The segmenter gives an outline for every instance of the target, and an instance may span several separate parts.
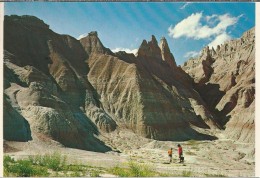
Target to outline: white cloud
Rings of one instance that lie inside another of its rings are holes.
[[[215,14],[214,14],[210,16],[206,16],[205,18],[208,23],[209,21],[217,18],[219,16]]]
[[[174,38],[178,38],[183,36],[190,37],[190,38],[195,37],[198,31],[198,27],[202,25],[200,25],[200,20],[202,16],[202,13],[196,13],[191,15],[185,19],[183,20],[173,27],[174,26],[170,26],[168,29],[169,35],[170,36]]]
[[[228,27],[233,25],[236,24],[240,17],[244,16],[242,15],[241,15],[237,17],[233,17],[228,14],[218,15],[215,14],[210,16],[203,16],[202,12],[198,13],[192,14],[190,16],[184,19],[180,22],[174,26],[171,26],[168,28],[169,36],[176,38],[184,37],[191,38],[198,40],[200,39],[204,39],[217,36],[221,34],[225,33]],[[216,26],[211,27],[209,26],[217,22],[218,23],[214,25]],[[206,24],[202,25],[203,20],[205,20]]]
[[[127,53],[131,53],[136,54],[138,50],[139,49],[133,49],[123,48],[117,47],[119,48],[112,49],[112,52],[125,51]]]
[[[193,51],[189,51],[191,52],[187,52],[184,56],[186,58],[195,57],[199,55],[200,53],[201,52]]]
[[[213,46],[215,50],[218,44],[219,45],[224,43],[224,42],[231,39],[231,38],[228,34],[224,32],[224,33],[221,34],[217,36],[216,37],[212,42],[208,44],[209,48],[211,49]]]
[[[191,2],[187,2],[181,7],[180,8],[181,10],[185,9],[190,3],[191,5]]]
[[[81,34],[77,39],[77,40],[81,40],[80,39],[85,37],[89,34],[87,33],[83,33],[85,34]]]

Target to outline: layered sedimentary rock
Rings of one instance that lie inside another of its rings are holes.
[[[4,136],[6,140],[16,140],[27,141],[43,135],[59,142],[66,146],[70,147],[96,151],[107,151],[111,149],[98,139],[98,135],[103,132],[112,132],[119,128],[122,129],[127,128],[138,134],[148,138],[163,140],[215,139],[215,135],[207,135],[203,131],[211,129],[221,129],[226,126],[240,124],[229,122],[225,125],[226,117],[219,119],[219,113],[214,111],[216,107],[221,108],[221,113],[228,112],[234,105],[229,100],[236,98],[232,92],[228,94],[231,84],[238,83],[240,74],[233,73],[230,84],[221,86],[216,83],[209,84],[209,80],[214,76],[214,64],[216,60],[212,55],[218,56],[218,50],[214,51],[206,48],[201,58],[203,65],[197,65],[201,73],[195,79],[195,91],[192,77],[197,76],[191,72],[188,72],[191,76],[184,72],[182,68],[177,66],[173,55],[170,51],[166,39],[162,38],[159,45],[154,35],[150,41],[143,40],[136,56],[122,52],[114,53],[103,45],[99,38],[97,32],[91,32],[85,37],[79,40],[67,35],[60,35],[50,30],[48,25],[35,17],[27,16],[5,16],[4,27],[4,88],[5,100],[4,113],[6,117],[4,121]],[[254,85],[252,89],[246,88],[237,93],[237,97],[242,97],[245,101],[237,103],[251,109],[251,102],[247,102],[254,96]],[[16,136],[12,136],[8,128],[17,128]],[[204,91],[206,95],[201,95],[202,88],[209,88],[209,92]],[[209,95],[218,96],[213,100],[207,99]],[[239,68],[249,64],[241,62]],[[224,93],[220,92],[220,88],[225,88]],[[239,113],[233,108],[234,114]],[[17,119],[17,124],[12,123]],[[21,137],[16,137],[19,133]]]
[[[146,137],[163,140],[176,140],[199,139],[214,139],[214,137],[201,134],[190,126],[205,128],[217,128],[217,124],[211,114],[207,110],[199,96],[191,87],[191,80],[188,75],[175,65],[175,61],[168,62],[175,59],[167,48],[167,42],[163,40],[162,50],[161,50],[155,37],[153,35],[151,41],[143,41],[138,51],[137,57],[131,54],[121,52],[111,55],[106,53],[94,52],[90,53],[88,61],[90,70],[88,74],[88,79],[99,95],[102,107],[117,123],[121,127],[126,127]],[[194,112],[194,101],[196,106],[202,106]],[[84,38],[80,40],[83,46],[86,45]],[[182,77],[183,81],[179,80]]]
[[[88,33],[89,34],[85,37],[80,39],[80,42],[85,50],[85,53],[86,51],[87,55],[90,55],[91,53],[106,54],[111,54],[109,55],[113,54],[111,50],[107,48],[104,47],[102,43],[98,37],[98,33],[95,31],[92,32]]]
[[[95,137],[99,132],[97,127],[90,118],[87,117],[84,110],[85,102],[87,93],[93,94],[90,84],[87,79],[88,66],[85,62],[87,55],[79,41],[67,35],[59,35],[50,30],[44,22],[34,17],[28,16],[5,16],[4,27],[5,70],[4,74],[5,82],[5,93],[13,103],[17,105],[17,112],[29,122],[32,137],[42,134],[47,136],[69,147],[77,148],[96,151],[106,151],[111,150]],[[14,116],[9,109],[4,111],[4,114]],[[10,133],[5,135],[5,139],[10,141]],[[87,97],[93,97],[92,95]]]
[[[29,122],[32,132],[45,134],[67,146],[76,147],[84,149],[92,149],[83,138],[90,138],[94,140],[93,135],[103,131],[108,132],[115,130],[117,126],[129,128],[146,137],[163,140],[211,139],[215,137],[202,134],[191,127],[197,127],[208,129],[217,125],[213,117],[207,110],[199,96],[191,87],[191,79],[176,64],[168,46],[167,41],[163,38],[159,47],[156,37],[152,36],[152,40],[141,44],[137,57],[121,52],[114,54],[101,43],[96,32],[90,32],[88,36],[79,41],[67,35],[59,35],[53,32],[39,19],[28,16],[5,16],[5,72],[5,92],[19,106],[21,115]],[[18,40],[18,36],[24,36]],[[15,94],[9,91],[15,90]]]
[[[229,137],[239,141],[254,142],[255,136],[254,122],[255,98],[255,30],[253,27],[252,29],[244,33],[242,37],[238,39],[229,41],[221,45],[217,46],[217,49],[210,49],[207,47],[203,50],[201,56],[195,59],[190,60],[184,64],[183,68],[188,74],[194,78],[195,87],[212,111],[218,113],[218,119],[225,128],[226,133]]]

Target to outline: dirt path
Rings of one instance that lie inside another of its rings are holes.
[[[183,142],[157,141],[136,136],[136,135],[130,132],[124,131],[107,134],[102,136],[102,139],[113,147],[118,149],[122,153],[114,152],[100,153],[81,150],[63,147],[63,146],[54,141],[42,142],[36,139],[30,142],[25,143],[21,142],[5,142],[5,154],[7,154],[18,159],[32,155],[50,153],[57,151],[64,155],[66,155],[69,163],[85,164],[98,167],[102,167],[127,166],[127,162],[132,160],[141,164],[149,165],[153,169],[165,173],[169,173],[173,175],[180,176],[186,175],[191,176],[224,176],[243,177],[254,176],[255,169],[254,154],[254,144],[249,144],[237,143],[231,140],[223,139],[212,141],[191,141]],[[178,142],[182,145],[185,159],[185,164],[179,164],[177,157],[177,146]],[[169,159],[167,155],[167,151],[170,147],[174,148],[173,163],[169,164]],[[109,140],[108,138],[113,138],[113,140]]]

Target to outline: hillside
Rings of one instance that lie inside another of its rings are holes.
[[[147,166],[164,176],[170,176],[217,177],[222,176],[241,177],[254,176],[255,164],[255,34],[254,28],[244,33],[241,38],[228,41],[214,49],[204,48],[199,56],[189,60],[182,66],[177,66],[174,55],[170,50],[167,40],[163,37],[158,41],[153,34],[150,40],[143,40],[136,55],[131,54],[121,51],[114,53],[108,48],[104,46],[95,31],[78,40],[68,35],[61,35],[54,32],[42,20],[32,16],[17,16],[13,15],[4,17],[4,103],[3,107],[4,115],[4,155],[8,155],[17,160],[57,152],[66,157],[69,169],[76,169],[77,175],[90,176],[88,172],[80,171],[78,165],[101,176],[116,176],[109,172],[110,168],[119,169],[125,169],[129,163],[137,163],[138,167]],[[181,144],[184,150],[185,164],[178,163],[177,144]],[[169,163],[167,152],[168,148],[173,148],[173,163]],[[68,172],[55,172],[48,170],[51,175],[68,176]]]
[[[166,39],[162,38],[159,43],[153,34],[150,41],[143,40],[138,50],[137,56],[123,52],[114,53],[103,45],[99,38],[97,32],[91,32],[85,37],[79,40],[67,35],[61,35],[54,32],[40,19],[30,16],[5,16],[4,25],[4,137],[5,141],[19,141],[40,140],[44,142],[53,140],[67,147],[100,152],[105,152],[116,149],[114,145],[107,142],[103,135],[124,130],[128,130],[142,137],[164,141],[213,140],[218,139],[218,132],[223,131],[225,137],[244,142],[254,143],[254,95],[255,91],[254,58],[254,29],[245,33],[241,39],[231,41],[219,46],[216,50],[205,48],[200,56],[196,59],[190,60],[181,67],[177,66],[173,55],[170,50]]]
[[[206,47],[198,58],[187,61],[182,67],[190,76],[194,78],[194,87],[200,94],[200,95],[206,103],[210,110],[217,115],[219,123],[225,128],[225,135],[235,140],[254,143],[255,139],[255,124],[254,120],[255,116],[255,43],[255,29],[253,28],[243,34],[241,38],[229,41],[218,46],[217,49],[210,49]]]

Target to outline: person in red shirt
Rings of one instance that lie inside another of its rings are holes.
[[[180,161],[179,163],[184,162],[183,152],[182,148],[180,144],[178,144],[178,153]]]

